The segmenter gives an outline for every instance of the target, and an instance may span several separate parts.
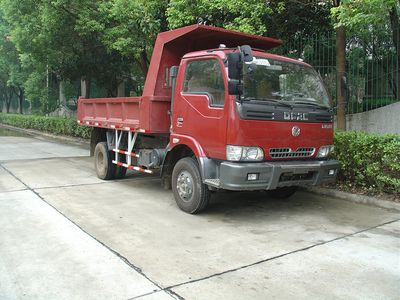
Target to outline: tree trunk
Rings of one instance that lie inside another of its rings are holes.
[[[91,90],[90,85],[91,87],[91,79],[88,77],[82,77],[81,80],[81,96],[84,98],[90,98],[90,94]]]
[[[8,94],[7,89],[4,94],[5,94],[6,109],[6,113],[9,113],[10,112],[10,108],[12,96],[12,92],[10,89]]]
[[[87,78],[85,82],[86,82],[86,93],[85,98],[90,98],[91,96],[91,79],[89,78]]]
[[[144,76],[145,77],[146,77],[148,70],[149,64],[149,60],[147,56],[147,53],[145,49],[143,49],[140,54],[140,58],[136,58],[135,60],[136,62],[139,66]]]
[[[19,113],[22,114],[23,114],[23,110],[24,98],[24,91],[21,87],[17,88],[19,89],[18,100],[19,98]]]
[[[337,69],[336,73],[337,77],[336,81],[337,89],[336,87],[337,101],[337,129],[344,131],[346,130],[346,75],[346,67],[345,50],[346,42],[345,27],[341,26],[336,29],[336,69]]]
[[[60,105],[65,106],[66,106],[67,103],[65,94],[65,81],[61,80],[59,83],[59,99]]]
[[[117,97],[125,97],[125,80],[121,81],[118,85],[117,90]]]
[[[399,17],[397,12],[396,5],[394,5],[389,14],[390,16],[390,23],[392,31],[392,36],[393,44],[395,48],[397,55],[397,66],[395,62],[392,69],[394,70],[393,75],[394,79],[393,80],[393,86],[392,90],[394,91],[394,95],[397,100],[400,100],[400,95],[399,91],[400,83],[400,70],[398,66],[399,66],[400,60],[400,30]],[[399,0],[399,4],[400,4],[400,0]]]
[[[18,99],[18,110],[20,114],[23,114],[23,108],[24,96],[24,92],[23,88],[19,87],[10,87],[10,101],[11,103],[12,95],[13,93]]]

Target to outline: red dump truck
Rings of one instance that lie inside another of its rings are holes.
[[[178,206],[185,212],[198,213],[207,207],[212,192],[221,189],[236,191],[251,190],[265,190],[274,196],[283,198],[291,196],[298,186],[319,184],[334,181],[340,164],[327,158],[333,147],[333,115],[328,95],[320,76],[312,67],[303,62],[265,52],[281,44],[280,40],[237,32],[204,25],[192,25],[159,34],[156,40],[142,96],[138,97],[79,99],[77,119],[79,124],[93,127],[91,139],[91,153],[95,159],[95,167],[98,177],[105,180],[123,177],[128,169],[151,174],[156,173],[160,175],[162,184],[167,188],[172,188]]]

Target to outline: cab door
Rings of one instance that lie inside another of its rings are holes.
[[[220,159],[225,159],[226,136],[228,103],[227,79],[225,70],[220,57],[200,57],[202,58],[188,59],[183,60],[179,71],[175,96],[172,123],[174,133],[186,135],[195,139],[200,145],[208,157]]]

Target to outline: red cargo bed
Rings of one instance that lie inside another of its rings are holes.
[[[88,99],[80,98],[78,102],[78,113],[77,118],[79,124],[97,127],[153,133],[169,133],[170,125],[169,108],[170,110],[170,100],[168,97],[156,96],[151,97],[133,97],[111,98],[94,98]]]

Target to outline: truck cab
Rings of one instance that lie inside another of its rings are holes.
[[[333,148],[333,114],[329,97],[319,74],[309,65],[303,62],[272,54],[265,50],[279,45],[281,41],[202,25],[193,25],[158,35],[142,97],[118,99],[80,99],[78,106],[78,123],[103,128],[95,131],[92,141],[96,170],[100,178],[109,179],[120,177],[122,167],[150,173],[158,170],[164,186],[172,188],[177,205],[187,213],[199,213],[207,207],[212,192],[220,189],[236,191],[251,190],[263,190],[276,197],[284,198],[293,195],[298,186],[315,185],[334,181],[340,164],[328,158]],[[207,49],[208,45],[215,45],[218,41],[229,44]],[[102,143],[101,149],[96,152],[98,143]],[[101,113],[102,107],[107,107],[107,111]],[[111,161],[115,166],[115,171],[110,165]],[[92,115],[97,112],[102,118]],[[96,153],[102,153],[98,159]]]
[[[333,129],[333,115],[327,92],[319,75],[312,67],[303,62],[247,48],[250,52],[246,62],[243,58],[230,63],[229,55],[236,54],[242,55],[240,48],[232,49],[222,48],[189,53],[184,56],[180,64],[176,82],[172,112],[172,128],[169,148],[181,142],[193,144],[193,148],[198,150],[197,156],[199,161],[203,183],[216,189],[239,190],[274,190],[276,195],[287,196],[293,192],[296,186],[308,184],[315,185],[334,180],[339,166],[336,161],[326,160],[333,147],[332,143]],[[233,72],[235,78],[229,78]],[[239,69],[232,72],[230,68]],[[180,196],[186,196],[183,191]]]

